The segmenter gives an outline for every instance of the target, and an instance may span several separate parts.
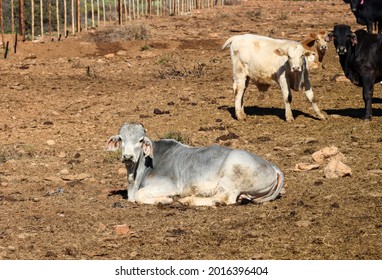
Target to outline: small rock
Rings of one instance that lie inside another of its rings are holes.
[[[9,249],[7,250],[14,251],[16,250],[16,247],[11,245],[10,244],[7,248]]]
[[[115,226],[115,233],[118,235],[126,235],[130,233],[130,229],[129,229],[128,225],[124,224],[123,225],[119,225]]]
[[[101,223],[99,223],[99,230],[102,231],[106,230],[106,228],[107,228],[105,224]]]
[[[79,248],[78,250],[77,246],[68,246],[67,248],[66,246],[65,252],[67,255],[75,257],[79,255]]]
[[[127,51],[121,50],[117,52],[117,55],[120,56],[126,56],[127,55]]]
[[[316,169],[318,169],[320,165],[318,164],[313,164],[301,163],[297,163],[295,166],[294,172],[295,171],[308,171]]]
[[[115,57],[116,56],[112,53],[108,54],[107,53],[104,57],[107,59],[110,59]]]
[[[46,143],[51,146],[54,145],[55,145],[55,141],[53,140],[47,140],[47,142]]]
[[[314,161],[320,164],[322,164],[325,160],[338,154],[339,153],[339,149],[336,147],[332,146],[330,147],[326,147],[312,154],[312,157]]]
[[[352,177],[352,172],[351,168],[339,160],[337,159],[332,159],[324,169],[325,177],[330,179],[334,178],[338,178],[348,176]]]
[[[66,158],[66,156],[67,156],[65,152],[60,152],[58,155],[59,158]]]
[[[62,169],[64,170],[60,170],[59,173],[61,175],[68,175],[69,174],[69,170],[67,169]]]
[[[299,220],[301,221],[297,221],[295,224],[299,227],[307,227],[311,225],[311,222],[307,220]]]
[[[335,75],[333,78],[334,81],[339,82],[350,82],[349,79],[345,78],[347,77],[345,76],[341,74],[342,75]]]

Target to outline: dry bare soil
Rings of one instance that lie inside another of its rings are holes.
[[[327,121],[318,120],[302,92],[294,92],[292,106],[295,118],[294,123],[286,123],[280,89],[275,85],[266,93],[261,93],[251,84],[245,98],[247,121],[237,121],[233,116],[232,76],[229,52],[220,50],[222,43],[232,35],[250,33],[300,40],[307,34],[321,29],[330,30],[335,23],[345,23],[358,28],[348,6],[339,0],[326,1],[252,1],[210,10],[195,11],[192,15],[165,17],[150,17],[131,23],[149,29],[150,40],[123,40],[111,42],[94,41],[94,36],[103,29],[86,31],[61,41],[29,42],[19,43],[17,53],[0,62],[0,259],[382,259],[382,185],[382,86],[376,85],[373,105],[375,113],[371,122],[362,121],[363,103],[360,89],[343,79],[334,79],[343,73],[331,42],[324,61],[326,67],[323,72],[311,71],[311,79],[319,106],[330,116]],[[285,172],[286,192],[281,198],[269,203],[210,207],[188,207],[177,204],[164,206],[137,205],[126,201],[126,180],[119,154],[104,152],[104,143],[126,121],[142,122],[153,140],[179,133],[187,143],[194,146],[222,145],[249,150],[277,164]],[[315,170],[300,172],[294,170],[297,163],[312,163],[312,153],[328,146],[336,146],[345,156],[345,163],[352,168],[352,176],[334,179],[325,178],[323,165]]]

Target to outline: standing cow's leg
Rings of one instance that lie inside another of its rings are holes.
[[[279,83],[283,97],[284,104],[285,108],[285,118],[287,122],[291,122],[294,121],[294,120],[291,108],[292,95],[291,92],[289,85],[285,77],[285,75],[281,75],[279,79]]]
[[[240,71],[237,71],[235,76],[234,78],[233,89],[235,97],[235,114],[237,119],[239,120],[243,120],[247,117],[244,111],[244,94],[247,87],[249,78],[248,78],[246,74],[243,73],[243,68],[241,67],[237,67],[234,69],[240,69]]]
[[[363,98],[365,106],[365,116],[362,118],[365,120],[371,120],[372,114],[372,101],[374,85],[374,81],[373,77],[369,76],[365,77],[362,77],[363,85]]]
[[[312,106],[314,110],[318,116],[321,120],[325,120],[326,118],[325,114],[320,110],[316,102],[314,94],[311,86],[309,77],[308,72],[307,70],[304,70],[304,92],[307,99],[308,99]]]

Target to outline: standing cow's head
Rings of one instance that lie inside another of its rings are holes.
[[[364,0],[344,0],[344,2],[350,4],[350,7],[353,13],[356,13],[359,8],[364,4]]]
[[[333,31],[328,33],[325,40],[328,41],[332,41],[333,39],[337,54],[341,56],[344,55],[349,52],[351,47],[357,44],[357,37],[355,33],[351,31],[350,27],[347,25],[335,25]]]
[[[147,156],[153,157],[152,148],[152,143],[150,139],[146,137],[146,133],[144,128],[142,124],[136,123],[125,123],[119,130],[119,134],[110,137],[106,144],[105,149],[107,151],[114,151],[121,147],[122,153],[122,162],[128,164],[133,163],[137,163],[142,153]]]
[[[280,56],[287,56],[289,65],[292,72],[302,72],[304,68],[305,58],[305,51],[302,45],[298,43],[295,44],[290,46],[286,50],[279,48],[274,51],[274,53]]]
[[[328,46],[326,40],[325,40],[327,33],[325,30],[320,30],[316,35],[316,41],[318,45],[320,52],[325,53],[328,48]]]

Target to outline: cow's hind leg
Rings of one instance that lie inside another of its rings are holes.
[[[362,89],[364,103],[365,105],[365,114],[363,118],[365,120],[371,120],[372,114],[372,101],[374,85],[374,78],[369,76],[364,76],[362,77],[363,85],[363,91]]]
[[[212,206],[225,205],[232,204],[236,202],[237,195],[233,196],[231,196],[227,193],[219,193],[215,195],[210,197],[190,196],[182,198],[178,200],[181,203],[185,205],[194,206]]]
[[[235,114],[237,119],[239,120],[243,120],[247,117],[244,111],[244,94],[248,84],[249,80],[249,78],[243,72],[239,72],[234,78],[233,89],[235,97]]]

